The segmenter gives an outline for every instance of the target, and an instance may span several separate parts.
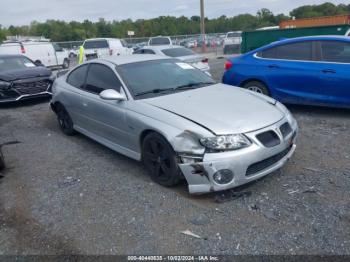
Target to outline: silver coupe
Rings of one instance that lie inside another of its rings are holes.
[[[244,184],[262,177],[282,167],[293,154],[296,148],[295,141],[298,129],[297,123],[285,106],[273,99],[257,93],[217,83],[209,76],[191,65],[169,57],[150,55],[135,55],[92,60],[76,67],[67,74],[56,79],[52,87],[53,97],[50,105],[57,116],[59,125],[65,134],[72,135],[77,131],[122,154],[144,163],[152,179],[163,186],[174,186],[182,179],[187,179],[190,194],[224,190]]]

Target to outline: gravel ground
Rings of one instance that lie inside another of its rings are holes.
[[[0,254],[178,254],[350,254],[350,151],[349,147],[350,110],[309,107],[289,106],[300,124],[300,132],[296,154],[284,168],[254,183],[229,191],[198,196],[189,196],[185,183],[171,189],[161,187],[151,181],[141,164],[116,153],[81,135],[67,137],[60,132],[54,115],[49,109],[47,99],[0,109],[0,143],[19,140],[19,143],[2,147],[8,168],[0,175],[0,222]],[[220,80],[225,59],[211,61],[214,77]],[[186,229],[201,237],[200,239],[182,234]]]

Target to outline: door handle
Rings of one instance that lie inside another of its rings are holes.
[[[279,68],[279,66],[274,64],[272,65],[268,65],[268,67],[273,69],[274,68]]]
[[[337,72],[336,71],[332,69],[325,69],[321,71],[323,72],[322,73],[328,74],[329,73],[333,74]]]

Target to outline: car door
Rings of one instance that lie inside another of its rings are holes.
[[[67,76],[66,83],[69,87],[66,89],[64,89],[63,96],[64,102],[64,106],[70,115],[76,128],[84,128],[86,125],[86,111],[83,105],[82,96],[86,93],[84,89],[88,67],[88,63],[80,66],[75,69]]]
[[[322,79],[322,83],[320,86],[320,91],[326,104],[344,106],[350,106],[350,41],[343,41],[325,40],[317,42],[318,61],[320,78]]]
[[[268,86],[270,87],[274,97],[286,103],[316,103],[320,100],[319,87],[321,80],[319,74],[319,70],[318,66],[315,62],[314,43],[311,41],[299,42],[279,45],[263,51],[259,55],[264,59],[259,64],[262,66],[263,74],[266,77]]]
[[[128,127],[126,120],[126,108],[128,101],[110,101],[104,100],[98,95],[103,91],[109,89],[113,89],[119,92],[124,92],[120,81],[114,71],[109,66],[98,63],[90,63],[85,85],[85,92],[81,98],[81,102],[84,109],[85,122],[84,127],[89,133],[99,137],[99,138],[120,146],[126,148],[129,140]]]

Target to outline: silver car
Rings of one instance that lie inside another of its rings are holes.
[[[187,48],[181,46],[171,45],[173,46],[166,45],[168,46],[161,45],[163,46],[145,46],[142,48],[134,52],[134,54],[153,54],[166,56],[174,58],[176,58],[182,61],[190,64],[194,67],[203,71],[209,75],[211,76],[210,71],[209,60],[202,55],[198,54]]]
[[[187,180],[190,193],[201,193],[224,190],[244,184],[262,177],[283,166],[294,153],[296,147],[295,142],[298,128],[295,120],[288,110],[279,102],[263,95],[221,84],[216,84],[208,75],[188,64],[175,59],[153,55],[135,55],[124,57],[112,57],[90,61],[75,68],[54,82],[51,106],[57,116],[60,127],[65,134],[72,135],[77,131],[122,154],[139,161],[143,161],[153,180],[164,186],[174,186],[183,178]]]

